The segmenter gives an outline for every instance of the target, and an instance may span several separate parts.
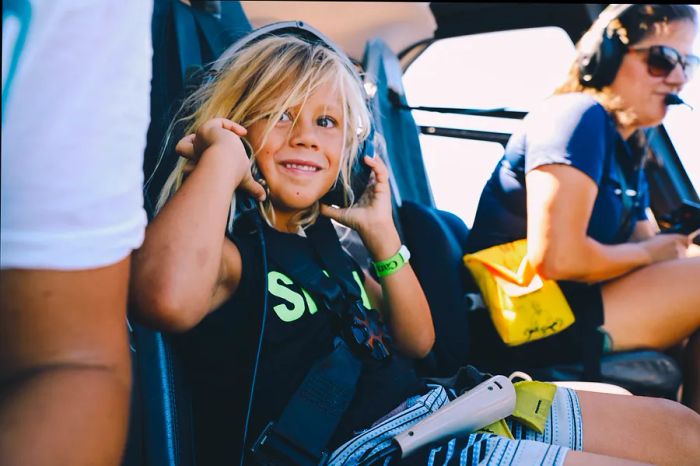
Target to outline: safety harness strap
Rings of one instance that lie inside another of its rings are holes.
[[[390,356],[389,344],[389,337],[377,311],[365,307],[360,297],[359,286],[352,278],[352,269],[343,251],[335,230],[329,218],[325,217],[319,217],[313,226],[307,229],[307,233],[314,246],[318,258],[338,283],[346,295],[353,298],[341,310],[342,328],[343,336],[353,348],[360,348],[364,352],[368,352],[373,359],[381,360]]]
[[[180,70],[184,82],[189,73],[188,67],[193,66],[201,66],[202,62],[202,55],[199,41],[191,40],[198,37],[197,28],[191,8],[179,2],[173,2],[172,5],[175,31],[177,40],[177,47]]]
[[[366,307],[363,303],[360,287],[353,277],[353,270],[343,250],[331,221],[326,217],[319,217],[313,225],[306,229],[306,233],[313,246],[316,259],[328,271],[329,275],[325,275],[319,266],[308,258],[302,251],[292,248],[286,248],[274,241],[268,242],[270,256],[274,257],[280,267],[299,285],[322,300],[325,306],[338,317],[337,323],[339,332],[349,346],[359,355],[369,354],[372,358],[380,360],[390,356],[389,338],[377,311]]]
[[[325,449],[354,395],[362,364],[353,354],[342,339],[337,338],[334,351],[313,366],[285,408],[278,422],[268,424],[253,448],[253,452],[257,461],[266,466],[289,465],[309,466],[323,464],[328,453]]]
[[[619,183],[619,194],[623,207],[623,211],[619,228],[614,238],[614,243],[622,243],[628,240],[629,233],[635,220],[635,212],[638,207],[641,195],[640,190],[641,180],[643,169],[639,166],[635,167],[631,175],[634,179],[635,185],[630,185],[626,171],[623,167],[623,162],[620,158],[630,150],[623,140],[616,140],[617,150],[613,152],[611,163],[612,168],[617,176]],[[631,154],[630,158],[641,159],[641,155],[632,156]],[[636,161],[633,163],[641,165],[641,161]]]
[[[307,234],[313,245],[317,256],[319,260],[342,289],[347,296],[357,300],[361,295],[359,287],[352,277],[352,269],[349,262],[346,259],[336,232],[330,220],[326,217],[320,216],[315,223],[306,230]]]
[[[350,299],[358,299],[360,295],[359,291],[355,292],[346,285],[341,287],[344,278],[332,274],[333,279],[325,275],[320,267],[314,262],[309,260],[308,256],[302,251],[296,248],[285,247],[277,241],[268,241],[267,246],[270,254],[285,273],[304,289],[322,300],[324,305],[330,310],[337,311],[345,300],[347,295]],[[336,265],[332,263],[333,269],[338,269]],[[333,274],[333,270],[328,271]]]
[[[278,421],[269,423],[255,443],[253,450],[254,457],[259,464],[267,466],[290,465],[308,466],[324,464],[327,454],[326,448],[354,396],[361,371],[362,363],[343,338],[337,337],[334,341],[334,350],[328,355],[314,364],[299,387],[285,407]],[[346,321],[344,316],[352,306],[361,301],[360,289],[352,276],[352,269],[344,255],[333,226],[328,222],[331,231],[308,233],[313,227],[306,230],[313,244],[326,243],[321,252],[315,247],[315,252],[332,277],[326,276],[320,266],[299,249],[285,247],[278,241],[267,241],[268,252],[287,275],[307,291],[322,299],[324,306],[338,316],[338,328],[341,329]]]

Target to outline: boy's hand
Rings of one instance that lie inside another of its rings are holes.
[[[215,145],[221,145],[225,146],[238,155],[247,156],[242,142],[240,138],[247,134],[247,130],[240,125],[226,118],[213,118],[198,128],[193,143],[194,151],[199,157],[208,148]]]
[[[231,155],[232,160],[243,173],[243,177],[238,186],[253,195],[256,199],[261,201],[265,199],[265,190],[258,182],[254,180],[250,171],[250,162],[245,150],[241,137],[247,134],[247,130],[239,124],[224,118],[214,118],[203,124],[196,132],[185,136],[177,143],[175,150],[178,155],[189,160],[182,171],[188,175],[194,168],[204,152],[214,146],[222,148],[224,152]]]
[[[215,144],[228,145],[233,153],[237,155],[241,152],[245,155],[245,149],[240,138],[247,134],[247,130],[240,125],[230,120],[223,118],[214,118],[205,123],[194,133],[188,134],[178,141],[175,150],[178,155],[189,160],[188,166],[188,171],[191,171],[198,160],[206,149]]]
[[[353,206],[349,208],[335,208],[321,203],[320,210],[321,214],[357,231],[371,254],[376,258],[384,259],[386,254],[384,249],[391,250],[390,256],[395,253],[398,248],[391,239],[398,237],[392,216],[391,195],[387,168],[379,157],[372,158],[365,156],[364,161],[373,170],[373,175],[368,186],[359,201]]]

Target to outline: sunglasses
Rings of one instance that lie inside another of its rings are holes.
[[[700,63],[700,58],[695,55],[688,55],[684,59],[677,50],[671,47],[660,45],[653,45],[655,46],[637,48],[633,47],[628,48],[630,51],[641,52],[646,52],[647,70],[650,75],[656,77],[668,77],[673,71],[678,64],[680,64],[684,72],[687,79],[691,78]]]

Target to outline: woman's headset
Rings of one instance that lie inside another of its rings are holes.
[[[212,65],[210,71],[217,74],[224,66],[231,56],[243,48],[263,38],[274,35],[291,34],[295,35],[314,44],[321,44],[336,53],[343,61],[347,69],[357,78],[358,82],[362,84],[362,80],[356,70],[355,66],[343,51],[318,30],[300,21],[286,21],[271,24],[261,27],[246,35],[228,47]],[[367,186],[372,172],[371,168],[364,163],[364,156],[374,157],[375,153],[373,141],[374,137],[374,126],[370,117],[370,130],[366,139],[359,145],[358,153],[349,175],[351,187],[355,200],[360,198]],[[341,183],[336,182],[329,192],[321,199],[323,203],[347,207],[349,203]],[[362,86],[360,86],[367,103],[369,99]]]
[[[611,83],[614,79],[627,49],[627,45],[619,35],[619,29],[610,29],[608,25],[627,11],[634,4],[612,4],[603,10],[594,24],[581,40],[576,60],[579,72],[579,81],[581,85],[599,89]]]

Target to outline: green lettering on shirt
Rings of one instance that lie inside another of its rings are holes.
[[[312,314],[316,313],[318,309],[316,304],[315,302],[305,289],[302,288],[302,292],[306,301],[310,314]]]
[[[273,306],[273,310],[282,321],[287,322],[292,322],[302,317],[307,307],[310,314],[314,314],[318,311],[318,307],[311,295],[301,287],[302,295],[287,286],[294,284],[293,280],[282,273],[277,271],[270,271],[268,274],[268,289],[269,293],[285,301],[284,303]],[[372,308],[369,299],[360,277],[357,271],[353,270],[352,273],[353,277],[360,289],[362,302],[368,308]],[[324,270],[323,272],[327,277],[329,274]]]
[[[291,322],[300,318],[303,314],[306,308],[304,297],[283,285],[290,285],[294,283],[288,276],[276,271],[270,271],[268,274],[268,288],[270,293],[275,296],[286,301],[290,304],[279,304],[273,307],[274,311],[281,320],[285,322]]]

